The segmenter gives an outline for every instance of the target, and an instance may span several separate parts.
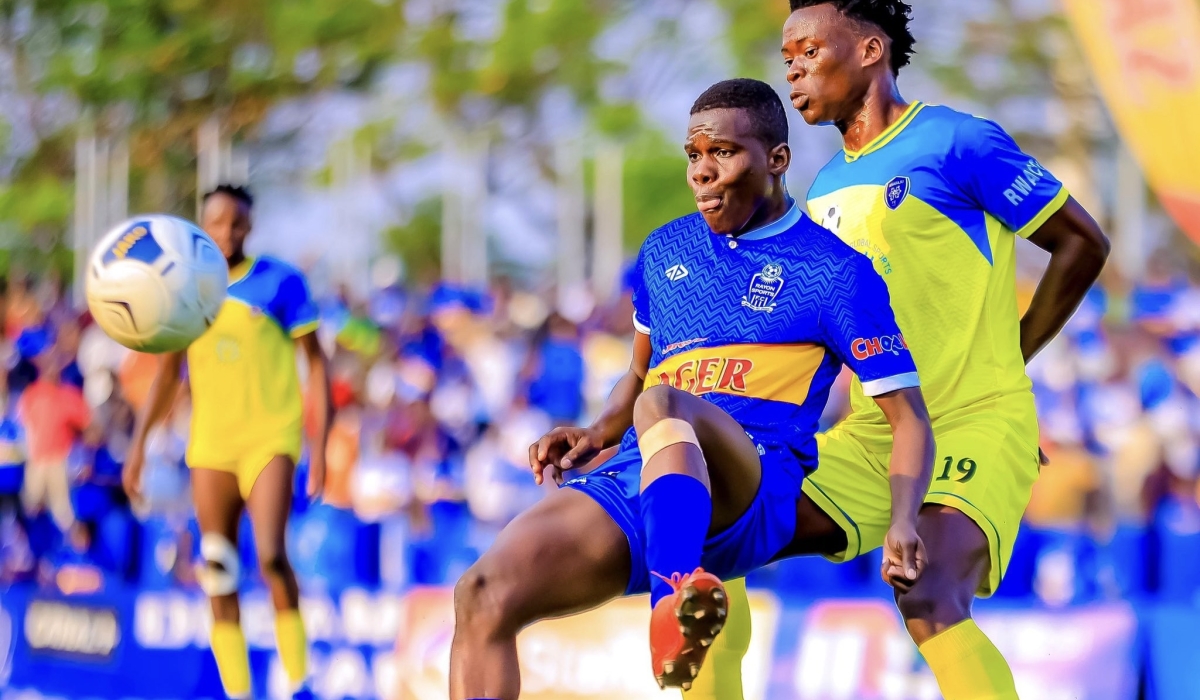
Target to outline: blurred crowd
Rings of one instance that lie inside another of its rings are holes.
[[[485,291],[442,284],[418,290],[389,285],[360,298],[343,288],[320,294],[320,339],[330,359],[335,414],[328,446],[327,490],[321,500],[309,503],[297,487],[288,548],[303,586],[334,591],[355,585],[391,589],[452,582],[517,514],[545,495],[527,472],[527,446],[553,426],[583,422],[598,411],[611,387],[628,368],[632,308],[627,291],[609,304],[595,305],[585,292],[557,297],[521,290],[501,278]],[[1111,596],[1195,596],[1200,553],[1200,285],[1158,259],[1141,283],[1094,288],[1063,334],[1031,364],[1048,464],[1043,467],[1002,595],[1037,596],[1051,605]],[[119,347],[65,300],[58,280],[11,277],[4,292],[0,442],[0,584],[51,585],[68,594],[130,585],[143,589],[193,587],[197,529],[192,513],[184,453],[189,412],[186,386],[166,423],[150,438],[143,487],[145,502],[133,509],[121,490],[120,471],[136,416],[147,396],[157,360]],[[828,426],[844,412],[847,377],[842,377],[823,421]],[[247,571],[257,568],[247,521],[240,541]],[[306,458],[301,458],[296,484],[305,483]]]

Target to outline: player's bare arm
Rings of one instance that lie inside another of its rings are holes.
[[[141,501],[141,475],[144,463],[146,441],[150,431],[166,417],[174,403],[178,391],[185,351],[167,353],[160,356],[155,377],[152,383],[146,404],[137,421],[131,445],[122,470],[122,481],[124,489],[130,500],[136,503]]]
[[[313,405],[316,415],[317,432],[312,438],[310,449],[309,468],[306,492],[310,499],[316,498],[323,493],[326,473],[326,446],[333,412],[326,357],[320,346],[315,332],[310,332],[296,339],[296,345],[304,354],[307,361],[309,374],[307,386],[313,397]]]
[[[910,589],[923,572],[927,559],[924,545],[917,533],[918,516],[930,484],[935,453],[935,443],[927,410],[920,388],[913,387],[881,395],[875,398],[890,424],[893,434],[893,449],[889,465],[889,477],[892,500],[891,525],[885,539],[881,574],[885,582],[902,592]]]
[[[1051,255],[1049,264],[1037,288],[1029,308],[1020,322],[1020,343],[1023,356],[1027,362],[1055,337],[1069,319],[1099,275],[1110,252],[1110,243],[1092,216],[1072,197],[1066,203],[1029,237],[1030,241]]]
[[[554,429],[529,448],[529,461],[537,483],[542,485],[547,467],[569,470],[588,463],[602,450],[617,445],[626,431],[633,425],[634,404],[642,391],[652,352],[649,334],[636,331],[630,370],[616,383],[600,414],[589,427],[562,427]]]

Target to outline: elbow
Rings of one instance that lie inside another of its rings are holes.
[[[1097,229],[1072,237],[1069,245],[1064,246],[1057,251],[1063,255],[1070,268],[1087,277],[1089,283],[1098,278],[1106,263],[1111,251],[1111,243],[1107,236]]]
[[[1091,252],[1094,258],[1098,260],[1100,267],[1103,267],[1111,252],[1111,241],[1102,231],[1096,231],[1090,242]]]

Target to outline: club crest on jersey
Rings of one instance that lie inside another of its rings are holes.
[[[776,308],[775,300],[783,285],[781,265],[771,263],[764,266],[763,270],[752,277],[747,295],[742,298],[742,305],[754,311],[771,312]]]
[[[902,176],[897,176],[887,183],[884,194],[885,203],[888,208],[892,210],[897,210],[909,194],[910,188],[910,181],[908,177]]]

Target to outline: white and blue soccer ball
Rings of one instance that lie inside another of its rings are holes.
[[[225,298],[228,281],[227,263],[215,242],[195,224],[174,216],[152,214],[134,217],[116,226],[103,237],[91,255],[85,279],[88,306],[95,321],[112,339],[132,350],[150,353],[182,351],[205,332],[213,323]]]

